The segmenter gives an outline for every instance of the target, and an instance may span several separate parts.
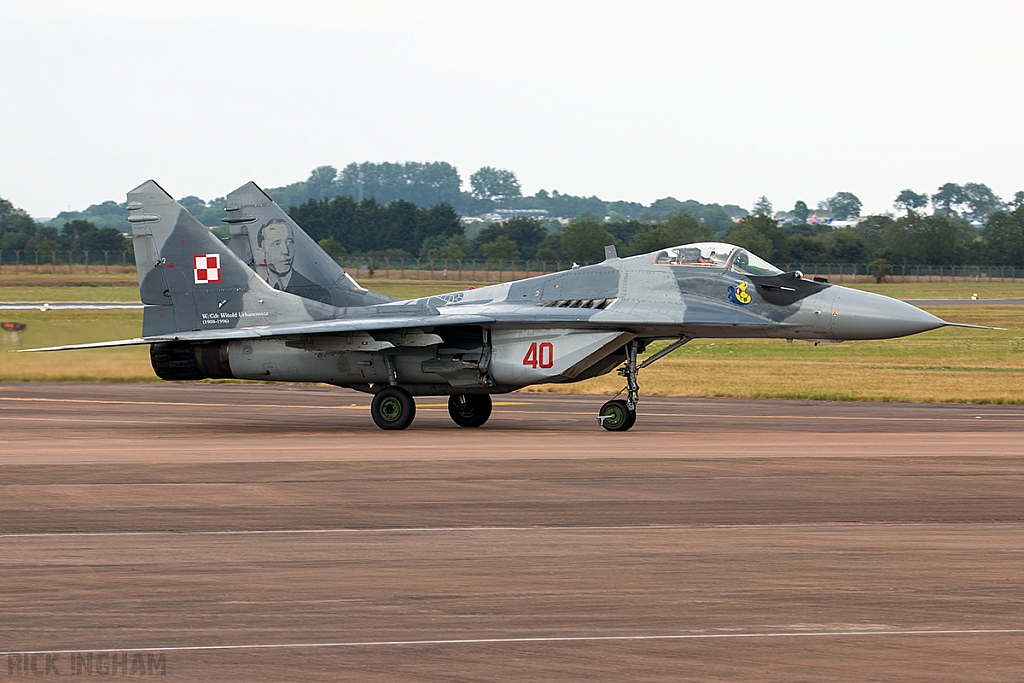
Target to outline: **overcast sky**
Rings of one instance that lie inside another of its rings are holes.
[[[852,191],[872,213],[886,210],[903,187],[931,193],[943,182],[985,182],[1004,198],[1024,188],[1023,2],[925,2],[729,1],[683,2],[424,2],[63,2],[0,0],[0,195],[39,218],[109,199],[123,201],[127,190],[152,177],[175,196],[220,197],[250,179],[267,188],[305,179],[314,166],[362,161],[449,161],[465,179],[484,164],[515,171],[527,195],[541,189],[648,203],[663,196],[749,206],[763,193],[780,209],[801,198],[810,205],[838,191]]]

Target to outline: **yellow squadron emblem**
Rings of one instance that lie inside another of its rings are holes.
[[[728,287],[728,293],[730,301],[739,305],[748,305],[751,301],[751,296],[748,290],[749,283],[744,280],[737,280],[735,284]]]

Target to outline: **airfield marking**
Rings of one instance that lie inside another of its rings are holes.
[[[147,419],[133,420],[88,419],[74,418],[67,418],[58,416],[48,417],[25,417],[0,415],[0,420],[21,421],[51,422],[72,423],[110,424],[133,425],[181,425],[181,421],[160,421]]]
[[[76,418],[52,417],[24,417],[0,415],[0,420],[23,421],[52,422],[85,423],[112,424],[143,424],[180,425],[180,421],[135,420],[121,420],[99,419],[92,420]]]
[[[954,420],[976,420],[977,416],[917,417],[847,416],[819,415],[793,415],[779,414],[757,415],[743,414],[743,420],[760,419],[787,419],[845,421],[891,421],[900,422],[933,421],[946,422]],[[736,414],[693,413],[638,412],[638,416],[655,417],[719,418],[728,419],[736,419]],[[553,411],[523,411],[503,411],[508,413],[521,414],[553,415]],[[558,411],[557,415],[596,415],[592,412],[582,412]],[[1024,422],[1024,418],[1002,418],[1002,422]]]
[[[59,399],[35,397],[0,397],[0,401],[23,402],[71,403],[80,404],[182,406],[195,407],[266,408],[346,410],[369,408],[364,404],[347,406],[343,405],[261,404],[229,403],[204,403],[161,401],[122,401],[98,399]],[[757,419],[782,419],[850,421],[892,421],[896,422],[919,421],[932,421],[947,422],[953,420],[975,420],[977,416],[912,417],[852,416],[818,415],[788,415],[784,414],[754,415],[744,415],[744,420]],[[733,419],[735,415],[710,413],[685,413],[639,412],[643,416],[703,418],[718,418]],[[499,401],[492,404],[501,407],[527,405],[533,405],[533,401]],[[500,411],[517,414],[552,415],[552,411]],[[592,411],[558,411],[557,415],[594,415]],[[418,404],[417,408],[436,408],[447,407],[447,404]],[[1023,422],[1024,418],[1001,418],[1002,422]]]
[[[905,630],[864,630],[801,632],[705,633],[631,635],[555,636],[542,636],[415,640],[375,641],[348,641],[309,643],[242,644],[151,647],[131,647],[88,649],[26,650],[0,652],[0,656],[23,654],[33,655],[124,652],[196,651],[274,649],[362,647],[485,644],[508,644],[565,642],[634,641],[708,639],[839,637],[884,636],[975,635],[1024,634],[1024,629],[909,629]]]
[[[170,406],[203,407],[269,408],[311,409],[341,409],[368,408],[370,404],[350,405],[334,405],[274,404],[224,403],[208,403],[157,401],[124,401],[97,399],[60,399],[36,397],[0,397],[0,401],[43,402],[54,403],[78,403],[116,405],[147,405]],[[496,406],[530,405],[530,401],[502,401],[492,403]],[[447,403],[442,404],[418,404],[418,407],[447,407]]]
[[[145,531],[47,532],[0,533],[0,538],[101,537],[132,536],[223,536],[270,535],[396,533],[511,532],[641,531],[774,529],[779,528],[819,528],[823,529],[844,528],[906,527],[991,526],[1020,525],[1018,521],[1000,522],[987,521],[969,522],[924,522],[912,521],[904,522],[882,521],[878,522],[826,522],[759,524],[746,523],[728,524],[609,525],[562,525],[432,527],[384,527],[380,528],[364,527],[314,529],[212,530],[176,531],[163,530]]]

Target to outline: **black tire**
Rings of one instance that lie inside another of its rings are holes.
[[[613,431],[626,431],[633,427],[636,421],[636,412],[629,410],[626,400],[612,400],[605,403],[600,410],[599,415],[606,418],[600,421],[602,425],[606,430]]]
[[[472,394],[468,395],[453,395],[448,398],[448,411],[453,421],[461,427],[473,428],[482,426],[489,418],[492,412],[492,401],[490,396],[486,394]]]
[[[416,409],[414,399],[407,390],[396,386],[389,386],[375,394],[371,404],[371,413],[374,421],[379,428],[386,430],[399,430],[407,428],[412,422],[415,416]]]

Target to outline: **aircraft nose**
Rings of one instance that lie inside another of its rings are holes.
[[[910,304],[886,296],[843,287],[833,303],[834,308],[832,334],[834,338],[846,340],[869,339],[881,339],[905,336],[943,327],[944,321]]]

